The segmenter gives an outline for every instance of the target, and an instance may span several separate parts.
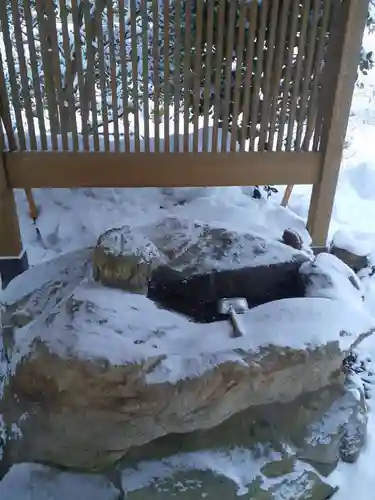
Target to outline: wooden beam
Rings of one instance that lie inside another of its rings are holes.
[[[341,162],[344,142],[357,73],[362,39],[368,10],[368,0],[342,0],[338,18],[333,23],[333,27],[326,67],[327,71],[324,83],[324,94],[321,105],[329,112],[323,113],[323,130],[321,146],[322,156],[322,162],[321,177],[313,188],[308,219],[308,228],[315,246],[322,247],[326,246],[328,233]]]
[[[21,256],[23,250],[20,230],[15,199],[14,198],[13,190],[9,187],[3,161],[3,154],[0,146],[0,258],[17,258]]]
[[[26,189],[48,187],[174,187],[217,186],[241,186],[273,184],[277,185],[292,184],[313,184],[319,179],[321,159],[320,153],[273,152],[257,153],[123,153],[91,152],[40,152],[13,152],[5,153],[5,159],[10,185],[14,188]]]

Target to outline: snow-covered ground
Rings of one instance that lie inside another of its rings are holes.
[[[17,193],[23,234],[27,247],[30,262],[34,264],[50,259],[63,252],[94,244],[99,234],[109,228],[130,223],[136,226],[151,222],[168,213],[178,213],[202,220],[222,220],[229,227],[244,229],[249,225],[254,229],[254,220],[248,221],[249,208],[254,206],[247,189],[233,188],[209,188],[204,190],[192,189],[185,190],[129,189],[35,190],[36,200],[41,209],[38,225],[41,237],[37,233],[27,214],[27,203],[23,192]],[[331,235],[339,228],[351,234],[353,240],[360,240],[370,246],[375,258],[375,70],[363,78],[364,89],[356,88],[347,136],[347,144],[337,192],[330,231]],[[369,424],[369,436],[366,448],[356,465],[341,464],[331,477],[332,483],[340,485],[340,491],[335,495],[334,500],[351,500],[353,493],[362,500],[369,500],[373,498],[375,486],[375,476],[373,472],[373,462],[375,458],[375,403],[370,399],[371,414]],[[282,222],[272,206],[266,211],[259,210],[256,224],[259,233],[279,237],[281,229],[293,224],[303,231],[303,220],[299,222],[285,209]],[[304,220],[307,216],[311,187],[299,186],[294,189],[289,207]],[[375,278],[367,283],[367,303],[373,313],[375,312]],[[360,348],[366,356],[371,355],[375,374],[375,339],[368,339]],[[366,47],[375,47],[375,35],[365,37]],[[282,190],[268,203],[277,205],[282,197]],[[236,466],[235,461],[231,463],[232,472]],[[244,468],[243,460],[239,465]]]

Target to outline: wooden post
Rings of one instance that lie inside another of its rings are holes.
[[[324,247],[326,244],[341,161],[343,148],[355,83],[357,76],[361,45],[368,9],[368,0],[342,0],[337,20],[333,20],[329,51],[327,57],[327,69],[324,82],[325,87],[322,101],[327,111],[323,116],[323,130],[320,149],[322,153],[322,162],[320,179],[313,187],[307,226],[312,238],[314,247]]]
[[[23,248],[16,204],[13,191],[8,181],[5,167],[4,138],[2,129],[1,114],[2,109],[0,105],[0,272],[2,287],[5,288],[13,278],[20,274],[28,268],[28,262],[27,255]],[[7,141],[11,141],[11,136]]]
[[[5,258],[10,257],[17,258],[22,252],[22,246],[21,237],[15,201],[13,191],[8,185],[6,175],[3,159],[4,156],[2,152],[0,155],[0,258]]]
[[[16,204],[13,191],[8,185],[4,163],[4,153],[0,150],[0,272],[4,289],[13,278],[20,274],[28,268],[27,256],[23,248],[18,218]]]

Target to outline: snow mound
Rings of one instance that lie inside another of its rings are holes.
[[[260,353],[263,347],[268,345],[299,350],[312,349],[334,342],[339,344],[341,350],[346,351],[364,335],[370,333],[375,327],[375,320],[370,314],[342,301],[323,298],[298,298],[281,300],[261,305],[246,312],[241,318],[247,334],[239,338],[233,338],[230,323],[223,321],[206,324],[193,323],[183,316],[160,308],[152,301],[143,296],[106,288],[90,281],[79,284],[71,295],[54,307],[50,314],[32,322],[17,331],[14,362],[29,354],[34,341],[42,341],[51,352],[63,358],[69,358],[73,355],[86,360],[104,359],[113,365],[136,363],[156,356],[164,358],[155,370],[148,374],[148,382],[160,383],[164,381],[174,383],[181,379],[195,377],[228,360],[244,363],[238,351]]]

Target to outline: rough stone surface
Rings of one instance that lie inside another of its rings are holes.
[[[327,500],[338,490],[324,482],[315,471],[309,470],[280,474],[272,478],[272,483],[268,484],[266,476],[259,475],[239,491],[234,482],[225,477],[206,471],[195,470],[190,472],[177,472],[171,477],[156,479],[153,484],[135,491],[128,492],[126,497],[130,500],[143,500],[154,498],[158,500],[171,500],[177,497],[186,500],[215,500],[222,498],[228,500],[236,500],[240,498],[247,500]]]
[[[138,449],[133,449],[118,466],[122,473],[122,485],[130,500],[139,500],[147,498],[170,498],[174,495],[181,495],[185,498],[195,500],[203,497],[212,499],[216,497],[234,499],[238,496],[248,499],[311,499],[322,500],[330,497],[337,489],[326,484],[309,464],[296,458],[295,453],[291,445],[291,433],[295,431],[290,415],[295,413],[302,401],[297,401],[292,406],[285,405],[282,425],[276,428],[271,421],[262,420],[261,416],[271,416],[276,409],[271,405],[257,413],[250,409],[235,415],[216,428],[182,435],[169,435]],[[297,423],[305,429],[309,419],[313,419],[316,411],[323,411],[328,401],[327,395],[320,392],[314,395],[315,409],[312,413],[304,412],[304,418]]]
[[[151,298],[160,302],[166,307],[188,315],[199,321],[211,321],[222,319],[217,309],[217,304],[220,299],[226,297],[246,297],[250,308],[280,298],[303,296],[302,283],[298,271],[301,264],[310,258],[309,252],[294,249],[287,245],[277,241],[268,241],[255,234],[239,232],[175,217],[168,217],[156,225],[144,227],[143,231],[167,257],[169,261],[167,265],[159,268],[153,275],[148,293]]]
[[[232,339],[230,322],[224,321],[198,325],[181,315],[162,308],[143,295],[106,287],[92,281],[87,250],[56,260],[56,268],[51,263],[29,271],[34,280],[31,285],[28,272],[16,280],[3,295],[2,312],[3,338],[8,340],[2,350],[6,355],[0,367],[3,391],[0,409],[7,427],[16,426],[19,436],[6,444],[6,455],[8,463],[35,461],[88,470],[105,469],[131,450],[167,434],[191,432],[215,427],[246,408],[259,408],[278,403],[290,403],[305,393],[312,393],[341,380],[341,365],[351,348],[373,330],[373,318],[365,316],[356,307],[326,298],[313,298],[313,286],[309,292],[310,297],[279,300],[252,309],[243,314],[243,323],[249,334],[239,339]],[[193,225],[186,241],[187,228],[181,225],[181,238],[168,240],[168,231],[161,226],[143,229],[143,237],[154,243],[156,250],[162,243],[172,271],[178,273],[217,273],[243,269],[242,262],[250,252],[250,262],[264,263],[270,258],[261,245],[258,253],[254,238],[245,235],[229,236],[225,231]],[[282,254],[293,250],[280,244]],[[344,280],[358,293],[344,273]],[[334,296],[332,286],[328,298]]]
[[[302,236],[298,233],[298,231],[290,229],[286,229],[283,234],[282,240],[284,244],[285,244],[297,250],[302,250],[304,244]]]
[[[302,264],[299,271],[303,281],[305,291],[304,295],[308,297],[321,297],[333,299],[340,299],[355,304],[360,308],[362,307],[363,297],[361,282],[352,269],[334,255],[327,253],[321,253],[316,256],[314,260]]]
[[[329,252],[334,255],[348,266],[356,273],[357,273],[368,267],[370,263],[371,246],[367,240],[359,240],[355,235],[341,229],[334,234]]]
[[[98,500],[120,500],[122,496],[120,491],[104,476],[95,475],[77,474],[59,471],[49,467],[37,464],[24,463],[13,466],[0,483],[0,499],[5,500]]]
[[[150,240],[139,232],[133,230],[128,226],[117,229],[112,229],[100,236],[93,254],[93,267],[94,279],[105,285],[136,293],[147,293],[149,284],[153,271],[165,261],[164,257]]]
[[[297,432],[292,438],[299,450],[298,454],[299,458],[309,461],[321,473],[327,475],[334,470],[340,458],[344,461],[352,463],[356,461],[365,442],[367,429],[368,411],[361,382],[352,376],[347,378],[342,394],[338,397],[333,399],[331,406],[320,417],[313,420],[299,437]]]
[[[26,280],[23,274],[15,278],[6,293],[6,304],[0,304],[0,311],[2,342],[2,357],[8,358],[13,348],[15,330],[25,326],[38,316],[48,315],[54,308],[58,304],[75,289],[78,284],[90,274],[92,249],[84,249],[66,254],[54,260],[29,269],[26,274]]]
[[[369,264],[369,260],[368,256],[358,255],[348,250],[340,248],[334,245],[330,246],[330,253],[334,255],[351,268],[356,273],[366,268]]]
[[[275,402],[289,402],[304,393],[315,391],[336,381],[345,353],[338,341],[307,346],[301,341],[301,348],[268,344],[266,336],[274,327],[274,319],[268,312],[270,304],[253,309],[244,315],[244,326],[258,330],[247,338],[231,340],[229,323],[223,322],[207,325],[197,325],[180,316],[157,308],[151,309],[147,298],[114,290],[103,295],[103,288],[85,283],[46,316],[38,317],[30,326],[16,331],[14,353],[10,363],[11,374],[3,402],[8,421],[17,422],[23,439],[12,441],[8,455],[12,461],[38,461],[87,469],[105,468],[119,459],[133,446],[139,446],[165,434],[187,432],[216,426],[237,412],[251,406],[257,407]],[[324,299],[289,299],[296,307],[292,311],[291,336],[306,334],[297,327],[307,321],[311,324],[324,305],[331,306],[324,316],[341,312],[340,304]],[[359,338],[355,335],[341,338],[348,347]],[[285,314],[277,308],[279,320],[290,317],[291,311],[288,306]],[[180,346],[172,340],[176,334],[187,338]],[[196,349],[200,341],[203,347],[212,351],[206,355]],[[298,323],[298,302],[304,306]],[[117,318],[113,308],[119,299]]]

